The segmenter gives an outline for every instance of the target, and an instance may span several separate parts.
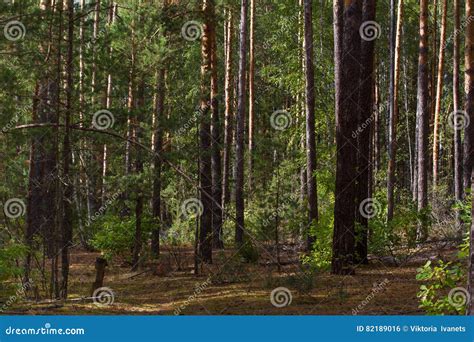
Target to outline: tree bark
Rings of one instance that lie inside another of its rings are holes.
[[[246,75],[247,53],[247,22],[248,0],[241,0],[240,38],[239,57],[238,92],[237,118],[236,137],[236,154],[235,158],[236,170],[235,191],[236,213],[236,226],[235,241],[238,246],[242,245],[244,240],[244,231],[245,229],[244,214],[244,137],[246,106],[245,100],[246,90]]]
[[[200,147],[200,200],[203,206],[203,211],[200,217],[198,253],[199,259],[199,264],[203,262],[208,263],[212,263],[212,244],[213,240],[212,223],[212,209],[213,205],[212,186],[212,167],[210,117],[211,92],[212,64],[212,22],[214,14],[214,0],[203,0],[203,4],[202,8],[204,19],[204,31],[202,36],[201,47],[202,66],[201,67],[201,96],[200,111],[201,117],[199,133]]]
[[[249,110],[248,135],[248,140],[249,144],[248,149],[249,153],[248,158],[248,176],[249,184],[248,189],[250,193],[253,188],[253,165],[254,143],[254,100],[255,96],[254,94],[255,72],[255,26],[255,0],[250,0],[250,8],[249,47]]]
[[[458,129],[454,129],[454,185],[456,201],[461,202],[463,198],[463,174],[462,169],[463,165],[462,158],[462,132]],[[458,113],[460,109],[459,90],[459,84],[460,80],[459,76],[460,72],[460,35],[458,34],[454,36],[453,57],[453,105],[454,113]],[[454,28],[455,32],[460,32],[460,0],[454,0]],[[456,224],[458,229],[461,234],[462,226],[461,216],[459,210],[456,210]]]
[[[222,249],[224,246],[222,239],[223,213],[221,204],[222,194],[222,164],[221,153],[222,143],[219,107],[218,90],[218,72],[217,49],[217,41],[215,17],[215,13],[212,13],[209,30],[211,43],[211,118],[212,154],[211,158],[212,174],[212,224],[213,244],[215,248]]]
[[[226,37],[225,82],[225,108],[224,141],[223,166],[223,185],[222,207],[224,212],[230,201],[230,191],[231,157],[233,130],[232,100],[233,84],[232,56],[233,50],[233,13],[231,8],[227,9],[226,28]]]
[[[372,121],[374,102],[374,60],[375,40],[368,41],[362,40],[361,45],[361,74],[360,78],[359,103],[360,112],[359,123],[359,127],[363,127]],[[370,153],[372,124],[369,124],[367,128],[363,129],[358,136],[358,162],[357,160],[358,167],[357,202],[356,209],[359,208],[363,201],[371,197],[371,157]],[[356,262],[364,264],[368,264],[368,218],[359,211],[356,217],[359,224],[359,229],[356,233]],[[362,22],[375,21],[376,11],[376,0],[364,0],[363,7]]]
[[[399,114],[398,95],[399,91],[398,90],[400,55],[401,38],[403,14],[403,0],[399,0],[398,5],[398,13],[396,23],[396,28],[394,32],[393,59],[393,77],[391,89],[390,121],[389,126],[389,156],[387,176],[387,203],[388,207],[387,214],[387,221],[391,221],[393,218],[395,205],[394,200],[395,175],[396,167],[397,135],[398,118]]]
[[[471,124],[466,125],[464,135],[464,165],[463,170],[464,188],[467,189],[470,187],[471,175],[473,167],[474,145],[474,21],[469,19],[467,22],[466,31],[465,54],[465,112],[466,112]],[[474,17],[474,0],[466,0],[466,18]]]
[[[306,152],[307,166],[306,170],[307,174],[307,196],[309,216],[309,222],[307,236],[307,251],[311,251],[315,238],[310,229],[315,227],[318,222],[318,203],[317,194],[316,169],[317,165],[315,127],[315,105],[314,62],[313,58],[314,52],[313,37],[312,4],[312,0],[304,0],[304,41],[305,75],[306,127]]]
[[[428,7],[428,0],[420,0],[420,36],[419,51],[418,74],[418,87],[417,96],[418,106],[417,110],[418,132],[418,139],[417,146],[418,154],[417,205],[419,213],[424,213],[428,205],[427,188],[428,141],[430,112],[429,89],[429,78],[428,55],[429,51],[428,32],[428,22],[429,18]],[[418,240],[425,240],[427,237],[426,221],[423,217],[421,222],[418,227]]]
[[[441,105],[443,86],[443,79],[445,48],[446,31],[447,13],[447,0],[443,0],[443,10],[441,28],[441,32],[439,52],[438,66],[437,83],[437,87],[435,109],[434,125],[433,142],[433,187],[435,188],[437,184],[438,180],[438,169],[439,147],[439,125],[440,119]]]
[[[358,31],[361,25],[362,7],[361,0],[345,0],[343,4],[341,0],[335,0],[335,41],[336,47],[335,51],[336,79],[336,120],[337,124],[336,141],[337,148],[335,205],[334,214],[334,224],[332,270],[333,274],[354,274],[353,268],[355,249],[355,209],[356,190],[354,179],[356,172],[356,152],[357,141],[351,136],[357,128],[358,114],[354,109],[354,103],[358,103],[358,90],[360,73],[360,53],[361,37]],[[342,42],[342,49],[339,48]],[[354,64],[354,60],[359,62]]]

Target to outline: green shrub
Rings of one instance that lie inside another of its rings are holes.
[[[424,266],[418,269],[416,279],[426,283],[421,285],[416,297],[420,298],[420,303],[419,307],[423,309],[429,314],[433,315],[444,314],[464,314],[466,307],[467,299],[464,303],[460,303],[452,298],[450,298],[450,291],[457,288],[458,285],[464,277],[462,269],[459,263],[456,263],[439,261],[437,265],[432,265],[432,261],[428,261]]]

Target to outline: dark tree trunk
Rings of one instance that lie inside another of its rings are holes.
[[[356,188],[354,180],[356,169],[357,142],[352,135],[357,128],[358,112],[354,110],[354,106],[358,101],[358,93],[360,70],[360,51],[361,37],[359,32],[362,16],[362,0],[346,0],[343,5],[342,0],[335,0],[335,37],[336,47],[335,51],[336,79],[336,120],[337,124],[336,139],[337,150],[336,177],[333,247],[332,270],[333,274],[352,274],[354,271],[353,267],[355,250],[355,210]]]
[[[361,45],[361,77],[359,96],[359,106],[360,110],[359,127],[365,127],[370,122],[369,126],[361,131],[358,137],[358,188],[357,193],[358,203],[356,210],[363,201],[371,197],[371,186],[370,182],[371,174],[371,164],[370,147],[373,110],[374,106],[373,94],[374,84],[374,56],[375,40],[369,41],[362,40]],[[368,263],[367,255],[368,253],[368,218],[357,211],[357,221],[359,224],[360,230],[356,232],[356,254],[357,262],[365,264]],[[364,0],[363,7],[363,22],[374,21],[376,14],[376,0]]]
[[[222,206],[224,212],[231,199],[230,192],[231,156],[233,131],[232,99],[233,85],[232,64],[233,42],[233,20],[232,9],[228,9],[228,15],[226,25],[226,47],[225,74],[225,123],[223,163],[223,184]]]
[[[203,0],[204,30],[201,43],[201,54],[202,58],[201,75],[201,96],[200,111],[201,117],[199,133],[200,147],[200,200],[203,207],[203,211],[200,217],[199,238],[198,250],[199,262],[212,263],[212,244],[213,240],[212,223],[212,210],[213,206],[212,187],[212,161],[210,119],[211,88],[212,58],[212,30],[214,11],[214,0]]]
[[[165,79],[166,69],[160,68],[157,73],[154,113],[155,117],[154,124],[154,131],[153,152],[154,150],[153,165],[154,174],[153,183],[152,208],[152,214],[155,220],[155,227],[152,233],[151,250],[154,257],[158,257],[160,253],[160,230],[162,225],[161,218],[161,196],[162,180],[161,182],[162,164],[161,158],[163,143],[163,129],[162,129],[164,117]]]
[[[466,91],[465,98],[465,110],[472,124],[466,125],[464,136],[464,166],[463,170],[464,178],[463,185],[465,189],[470,188],[471,175],[473,167],[474,145],[474,66],[474,20],[467,20],[466,32],[465,59],[465,87]],[[470,18],[474,16],[474,0],[466,0],[466,18]]]

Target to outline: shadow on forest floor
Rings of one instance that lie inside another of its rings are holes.
[[[304,272],[294,256],[282,258],[281,272],[268,261],[260,259],[259,264],[245,264],[231,261],[232,250],[216,252],[214,265],[205,266],[200,276],[194,276],[192,272],[192,248],[183,249],[179,257],[183,268],[177,272],[176,263],[169,253],[163,253],[161,260],[173,260],[171,270],[165,274],[157,275],[160,263],[145,264],[135,273],[130,273],[130,267],[119,262],[112,262],[107,270],[103,285],[113,290],[114,300],[111,305],[96,305],[90,298],[91,286],[95,278],[94,262],[98,254],[77,249],[72,252],[69,298],[67,302],[53,301],[18,301],[5,311],[6,314],[49,314],[84,315],[89,314],[102,315],[106,314],[149,315],[341,315],[415,315],[424,313],[418,307],[417,293],[420,285],[415,279],[416,269],[429,259],[453,257],[455,250],[445,245],[441,247],[418,250],[411,259],[398,266],[388,258],[372,258],[369,265],[358,266],[354,276],[335,276],[327,272],[311,274]],[[277,306],[271,301],[272,291],[281,287],[287,288],[286,297],[275,298]],[[282,300],[286,306],[278,307]]]

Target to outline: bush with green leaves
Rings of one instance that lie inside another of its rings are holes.
[[[92,246],[102,252],[107,259],[115,257],[129,258],[132,250],[135,239],[135,228],[136,222],[135,217],[122,217],[107,214],[103,216],[93,224],[101,228],[96,230],[96,232],[92,240]],[[153,219],[145,215],[142,217],[142,241],[147,241],[150,237],[150,233],[153,228]]]
[[[439,261],[435,265],[429,260],[424,266],[418,269],[416,279],[425,283],[420,286],[420,291],[416,294],[420,301],[419,307],[426,311],[428,314],[435,315],[446,314],[453,315],[457,314],[461,315],[465,312],[467,300],[461,303],[455,300],[450,296],[450,292],[457,288],[464,278],[464,273],[460,264],[458,263]]]

